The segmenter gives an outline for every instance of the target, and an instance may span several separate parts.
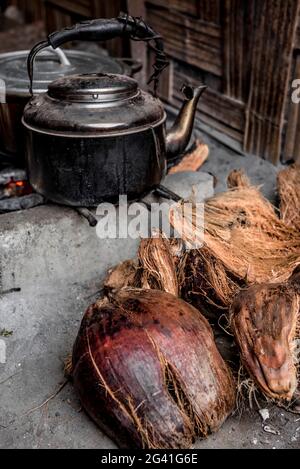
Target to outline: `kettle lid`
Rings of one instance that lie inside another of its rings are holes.
[[[139,91],[137,81],[132,78],[123,75],[103,73],[88,73],[86,74],[76,75],[60,78],[48,85],[48,95],[52,98],[68,102],[83,103],[111,103],[133,98],[137,95]]]
[[[74,75],[60,78],[49,84],[47,93],[35,95],[28,103],[24,109],[23,122],[27,128],[40,132],[69,137],[91,137],[124,135],[144,131],[162,124],[167,117],[163,106],[159,99],[140,89],[136,80],[124,75],[101,73]]]

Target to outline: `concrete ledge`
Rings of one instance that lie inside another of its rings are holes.
[[[77,281],[84,282],[100,274],[121,260],[135,255],[138,241],[129,239],[100,240],[96,235],[96,229],[89,226],[87,221],[78,215],[74,210],[62,207],[47,205],[24,211],[0,216],[0,292],[14,288],[25,288],[35,286],[39,288],[52,282]]]

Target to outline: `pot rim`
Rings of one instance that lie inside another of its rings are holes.
[[[63,51],[67,57],[79,57],[86,58],[88,55],[92,58],[97,58],[100,62],[102,57],[102,59],[107,60],[113,62],[120,67],[120,71],[117,73],[132,76],[132,68],[120,59],[104,55],[100,51],[98,56],[95,52],[88,52],[78,49],[63,49]],[[30,98],[31,96],[29,89],[29,77],[28,80],[28,88],[26,88],[25,80],[20,82],[25,84],[23,88],[22,87],[18,88],[14,86],[6,86],[6,95],[10,97]],[[22,57],[26,58],[31,51],[23,48],[22,50],[0,53],[0,60],[7,59],[22,58]],[[46,93],[48,89],[48,85],[53,81],[59,77],[42,82],[38,84],[38,88],[33,90],[35,94]],[[9,85],[7,78],[3,77],[2,79]]]

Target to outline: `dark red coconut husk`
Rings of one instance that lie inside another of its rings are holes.
[[[255,285],[241,291],[232,304],[230,318],[231,327],[240,350],[241,360],[254,382],[264,395],[272,399],[290,401],[294,395],[297,385],[298,358],[296,352],[296,341],[299,336],[299,310],[300,298],[295,287],[291,282],[287,284],[269,284]]]
[[[204,437],[217,430],[234,408],[235,400],[235,384],[228,368],[219,353],[214,342],[211,328],[200,312],[182,300],[168,293],[156,290],[124,289],[107,299],[102,300],[89,307],[84,317],[74,346],[72,359],[74,384],[78,391],[83,406],[94,421],[113,439],[122,447],[155,448],[190,448],[196,436]]]

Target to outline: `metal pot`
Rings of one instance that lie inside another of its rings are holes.
[[[166,171],[166,161],[183,152],[189,141],[191,135],[196,107],[200,96],[206,86],[202,85],[194,89],[187,84],[183,88],[185,99],[180,112],[171,130],[167,134],[165,127],[166,115],[162,104],[159,99],[149,93],[142,91],[134,79],[119,74],[93,73],[61,78],[50,84],[47,93],[33,97],[24,110],[23,122],[27,131],[27,158],[30,181],[35,190],[54,202],[75,206],[95,206],[104,200],[115,201],[120,194],[127,194],[130,199],[134,199],[149,191],[159,184]],[[142,21],[128,16],[122,15],[115,19],[89,21],[50,35],[47,40],[34,47],[28,58],[28,70],[32,82],[34,57],[42,48],[52,45],[54,48],[69,40],[101,40],[126,35],[136,40],[153,41],[156,58],[154,65],[154,72],[150,80],[156,84],[160,73],[167,64],[161,37]]]
[[[29,82],[26,63],[29,52],[25,50],[12,53],[8,53],[0,54],[0,152],[13,156],[16,154],[20,154],[20,159],[24,161],[24,144],[23,140],[21,120],[24,108],[31,96],[29,89]],[[141,64],[127,59],[113,59],[103,54],[99,55],[76,50],[68,50],[64,51],[58,48],[54,50],[52,47],[48,47],[39,57],[36,64],[36,70],[34,84],[34,93],[45,93],[49,83],[58,78],[64,76],[92,71],[126,74],[131,76],[141,68]]]

